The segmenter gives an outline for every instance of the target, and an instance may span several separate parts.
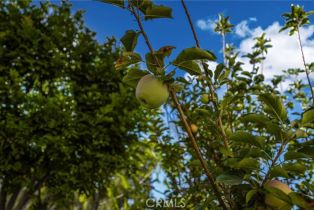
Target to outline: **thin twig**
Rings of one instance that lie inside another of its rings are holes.
[[[310,87],[310,91],[312,96],[313,105],[314,103],[314,95],[312,86],[311,81],[309,75],[310,73],[308,69],[306,64],[305,57],[302,44],[300,33],[299,26],[297,29],[298,39],[301,51],[303,63],[304,65],[306,76]]]
[[[195,42],[197,48],[200,48],[199,40],[198,39],[193,23],[187,7],[184,1],[185,0],[181,0],[181,2],[188,20]],[[219,113],[219,108],[216,100],[214,96],[215,94],[215,89],[209,77],[207,70],[207,68],[204,62],[202,62],[202,66],[208,79],[210,93],[212,104],[213,102],[214,106]],[[229,146],[228,139],[224,130],[221,117],[221,114],[219,114],[218,119],[218,124],[221,131],[222,136],[223,136],[224,145],[228,150]]]
[[[175,103],[175,105],[176,107],[179,112],[181,120],[182,121],[190,139],[193,147],[199,160],[200,160],[201,164],[204,169],[212,187],[218,199],[221,206],[224,210],[227,210],[226,204],[224,202],[221,196],[221,194],[216,184],[212,174],[211,173],[208,167],[208,166],[202,156],[200,150],[198,146],[195,138],[186,119],[186,117],[180,105],[176,96],[176,93],[172,90],[170,90],[170,93]]]
[[[263,186],[268,179],[272,168],[274,167],[277,161],[284,150],[285,145],[286,144],[282,143],[276,155],[272,161],[267,173],[266,174],[262,182],[261,186]]]

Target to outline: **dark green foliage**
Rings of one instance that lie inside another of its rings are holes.
[[[78,191],[88,195],[101,191],[105,194],[108,184],[117,171],[130,167],[128,160],[130,155],[127,151],[129,147],[137,144],[140,136],[150,129],[147,125],[143,125],[141,121],[153,113],[144,112],[139,106],[134,96],[134,91],[121,82],[126,70],[122,68],[118,73],[114,67],[114,62],[119,57],[120,51],[115,45],[115,40],[111,38],[101,45],[95,40],[94,33],[84,26],[81,11],[71,15],[71,4],[64,2],[59,6],[48,3],[40,3],[39,7],[31,6],[30,1],[13,1],[5,3],[1,0],[0,5],[0,121],[0,165],[1,199],[5,198],[5,194],[9,195],[25,188],[27,193],[20,201],[19,205],[23,205],[22,200],[28,201],[33,194],[44,186],[57,199],[69,202],[74,192]],[[131,170],[137,171],[139,167],[135,166]],[[142,158],[143,162],[151,160]]]

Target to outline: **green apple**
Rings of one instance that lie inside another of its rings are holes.
[[[159,107],[166,102],[169,96],[169,93],[167,85],[162,82],[161,80],[157,79],[154,75],[148,74],[141,78],[137,85],[136,90],[136,97],[143,106],[154,109]]]
[[[286,202],[280,199],[269,193],[265,197],[265,203],[269,206],[274,208],[290,210],[291,208]],[[280,190],[287,195],[293,191],[289,188],[289,186],[277,180],[271,180],[265,184],[266,187],[270,187],[275,188]]]

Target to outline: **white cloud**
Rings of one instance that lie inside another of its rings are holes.
[[[252,47],[254,46],[255,42],[254,38],[261,35],[262,33],[266,33],[266,38],[271,39],[271,43],[273,47],[269,49],[263,64],[264,66],[263,73],[265,77],[266,81],[270,82],[274,75],[282,75],[282,71],[291,68],[304,68],[296,35],[289,36],[288,31],[289,30],[278,33],[282,26],[279,22],[274,22],[266,27],[257,26],[255,27],[250,26],[250,22],[257,22],[258,21],[254,16],[242,21],[235,26],[235,34],[242,39],[239,43],[237,49],[239,53],[239,61],[244,62],[243,68],[248,71],[252,71],[252,66],[249,62],[249,59],[242,56],[248,53],[252,52]],[[308,63],[314,62],[314,26],[310,26],[301,28],[301,38],[305,55],[306,61]],[[197,26],[202,30],[214,31],[216,20],[210,19],[201,19],[197,21]],[[287,81],[282,83],[280,88],[284,90],[288,88],[289,81]],[[305,79],[305,74],[301,74],[298,79]],[[216,64],[210,67],[214,69]]]
[[[240,23],[235,26],[235,34],[242,38],[252,35],[253,33],[252,29],[250,29],[249,24],[251,22],[255,22],[258,20],[254,17],[249,18],[248,20],[244,20],[240,22]]]
[[[257,20],[257,18],[255,17],[250,17],[249,20],[253,22],[256,22]]]
[[[270,81],[274,76],[282,74],[282,70],[286,70],[290,68],[304,68],[296,35],[292,36],[289,36],[288,31],[286,31],[279,33],[279,31],[282,26],[277,22],[273,23],[264,29],[260,27],[252,28],[248,27],[248,25],[244,26],[245,25],[242,20],[241,26],[235,26],[243,29],[243,33],[246,37],[241,41],[237,50],[240,54],[242,56],[252,51],[252,47],[255,42],[254,38],[261,35],[262,33],[266,33],[266,37],[271,39],[271,43],[273,47],[269,49],[264,62],[264,68],[263,73],[266,79],[266,80]],[[314,54],[314,38],[311,37],[314,35],[314,26],[310,26],[301,29],[301,37],[303,44],[305,56],[307,62],[313,62]],[[247,58],[240,57],[239,60],[244,63],[243,68],[250,71],[252,67]],[[284,91],[288,86],[288,82],[286,82],[281,86]],[[305,77],[305,74],[300,75],[300,79]]]
[[[216,24],[214,23],[218,20],[213,20],[209,18],[207,20],[201,19],[197,21],[197,25],[200,29],[205,31],[208,30],[213,32],[215,28]]]
[[[235,33],[240,37],[245,37],[249,35],[251,35],[252,32],[251,31],[249,27],[248,26],[248,22],[249,21],[246,20],[242,21],[238,24],[236,25],[235,29]]]

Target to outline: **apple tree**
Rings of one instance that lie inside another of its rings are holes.
[[[169,114],[175,128],[171,133],[177,133],[176,143],[170,142],[160,142],[161,147],[165,148],[162,161],[162,166],[166,172],[169,190],[165,193],[168,198],[182,197],[186,199],[187,209],[291,209],[295,207],[302,209],[313,209],[314,188],[313,181],[313,128],[314,124],[313,95],[311,72],[314,66],[305,59],[300,36],[300,27],[310,24],[309,17],[314,11],[305,11],[303,7],[291,4],[291,12],[284,14],[286,22],[282,30],[290,30],[291,35],[297,33],[300,46],[300,57],[304,64],[304,69],[287,69],[284,75],[275,76],[271,81],[266,81],[263,72],[263,62],[272,42],[263,34],[257,37],[251,53],[246,54],[252,69],[244,69],[243,64],[238,60],[239,55],[231,44],[226,42],[228,34],[234,29],[229,17],[219,16],[215,31],[222,36],[223,61],[214,68],[209,67],[208,62],[219,61],[214,53],[201,47],[186,3],[181,0],[182,10],[186,15],[195,43],[193,47],[185,48],[174,57],[170,56],[174,48],[170,43],[166,46],[152,46],[150,38],[145,29],[145,25],[161,18],[172,18],[172,9],[166,6],[159,5],[149,0],[121,0],[117,1],[99,0],[102,2],[111,4],[129,12],[137,24],[137,29],[128,30],[121,39],[124,49],[115,64],[117,71],[122,67],[131,67],[122,81],[136,88],[136,96],[145,107],[152,108],[165,104],[165,109],[171,109]],[[304,74],[306,80],[298,79],[292,81],[290,87],[285,93],[277,87],[290,76]],[[137,40],[141,35],[148,51],[143,57],[135,51]],[[179,69],[189,73],[189,79],[176,75]],[[174,58],[167,64],[165,57]],[[141,62],[147,64],[137,66]],[[164,92],[166,85],[168,93]],[[165,100],[170,95],[166,104]]]

